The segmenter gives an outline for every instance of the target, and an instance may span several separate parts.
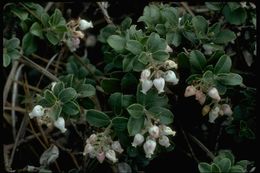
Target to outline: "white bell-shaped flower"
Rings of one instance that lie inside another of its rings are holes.
[[[165,80],[164,78],[160,77],[161,78],[157,78],[153,80],[153,83],[155,87],[158,91],[159,94],[163,92],[164,92]]]
[[[161,134],[164,135],[170,135],[175,136],[176,135],[176,131],[174,131],[168,126],[162,125],[160,126]]]
[[[29,113],[29,116],[31,119],[35,117],[40,117],[44,115],[44,109],[41,105],[37,105],[33,108],[32,112]]]
[[[98,153],[96,157],[99,162],[102,163],[103,163],[103,162],[105,158],[105,152],[103,151],[99,153]]]
[[[136,134],[132,143],[132,146],[135,147],[142,144],[144,142],[144,138],[143,135],[142,135],[138,133],[139,134]]]
[[[87,143],[84,148],[83,154],[84,156],[90,153],[93,153],[94,152],[94,148],[91,144]]]
[[[123,150],[120,143],[118,142],[120,141],[113,141],[112,146],[111,144],[111,148],[115,151],[119,153],[121,153],[125,150]]]
[[[106,155],[105,153],[106,158],[113,162],[114,163],[118,161],[117,157],[116,159],[116,155],[115,151],[110,149],[111,150],[106,151]]]
[[[175,85],[179,82],[179,80],[176,76],[176,74],[171,70],[169,70],[165,72],[164,78],[166,82],[172,82],[174,86]]]
[[[154,125],[155,126],[150,127],[148,131],[151,137],[154,138],[158,138],[160,133],[160,130],[158,126]]]
[[[95,143],[97,139],[97,135],[95,134],[91,134],[90,136],[86,141],[86,143],[90,143],[91,144]]]
[[[218,106],[214,108],[209,112],[209,120],[207,120],[211,123],[215,123],[215,119],[218,118],[220,109],[219,108]]]
[[[206,100],[206,95],[200,90],[196,90],[195,97],[196,101],[197,99],[202,106],[205,102]]]
[[[150,77],[151,73],[150,69],[146,69],[142,71],[141,74],[140,81],[146,80]]]
[[[146,156],[146,158],[151,158],[151,155],[155,153],[154,152],[156,147],[156,142],[153,140],[150,139],[148,140],[144,143],[143,148],[145,152]]]
[[[159,138],[159,143],[161,146],[168,147],[170,146],[170,142],[168,137],[164,135]]]
[[[79,29],[81,30],[85,30],[91,28],[93,28],[93,24],[92,21],[89,22],[83,19],[81,19],[79,23]]]
[[[174,51],[172,49],[168,44],[165,50],[166,52],[171,53]]]
[[[151,80],[145,79],[147,80],[143,80],[141,83],[142,88],[141,92],[144,94],[146,94],[152,87],[153,86],[153,82]]]
[[[189,85],[191,86],[187,86],[185,90],[184,96],[187,97],[189,97],[195,95],[197,90],[193,85]]]
[[[59,117],[54,123],[54,126],[58,128],[62,133],[66,132],[67,130],[65,127],[65,121],[63,117]]]
[[[213,99],[217,101],[220,101],[221,97],[220,98],[218,90],[214,87],[212,88],[208,91],[208,95]]]

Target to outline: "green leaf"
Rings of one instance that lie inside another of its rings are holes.
[[[118,52],[124,50],[126,43],[126,42],[125,38],[122,37],[118,35],[112,35],[108,37],[107,41],[110,47],[111,47],[116,51]]]
[[[115,35],[115,32],[117,28],[117,27],[111,24],[110,24],[106,26],[100,30],[100,34],[98,36],[98,40],[103,43],[106,43],[109,36],[113,35],[114,33]]]
[[[63,82],[57,82],[54,87],[53,90],[54,95],[57,97],[59,96],[59,94],[65,87]]]
[[[4,53],[3,56],[3,66],[6,67],[11,63],[11,57],[6,53]]]
[[[62,14],[60,10],[56,8],[54,12],[51,16],[49,20],[49,23],[53,26],[60,24],[60,23],[62,20],[63,19],[64,20],[62,16]]]
[[[192,18],[192,23],[195,29],[196,33],[200,33],[198,34],[203,35],[207,34],[208,28],[208,23],[206,19],[204,17],[200,16],[196,16]]]
[[[229,171],[231,167],[231,162],[228,158],[224,158],[222,159],[216,163],[217,162],[215,162],[219,167],[222,173],[223,172],[229,172]]]
[[[242,166],[238,165],[235,165],[231,167],[230,172],[231,173],[244,173],[247,171],[245,170],[244,170]]]
[[[235,164],[240,166],[243,167],[244,170],[247,170],[247,167],[250,163],[250,161],[246,160],[241,160],[239,161]]]
[[[112,119],[112,125],[115,131],[123,131],[127,129],[127,127],[128,119],[124,117],[116,117]]]
[[[134,118],[131,116],[128,121],[127,126],[128,132],[130,136],[134,136],[135,134],[140,133],[144,125],[144,122],[145,118],[146,117],[142,116],[139,118],[138,119]]]
[[[178,64],[178,68],[181,69],[189,69],[190,68],[190,64],[188,56],[183,52],[179,53],[177,56]]]
[[[126,42],[126,49],[135,55],[137,55],[141,53],[143,49],[143,45],[138,41],[136,40],[130,40]]]
[[[211,172],[214,173],[221,173],[221,171],[219,167],[219,166],[214,163],[212,163],[211,166]]]
[[[230,72],[231,66],[232,66],[232,62],[230,57],[226,55],[222,55],[216,64],[214,68],[214,72],[215,74],[222,73],[226,73]]]
[[[176,32],[172,33],[171,31],[171,33],[167,33],[166,35],[166,39],[168,44],[172,44],[176,47],[177,47],[181,44],[182,38],[181,33],[180,32]]]
[[[120,115],[122,111],[122,93],[116,92],[117,93],[113,93],[112,96],[111,94],[108,100],[108,102],[111,107],[113,111],[116,115]]]
[[[132,104],[134,104],[136,101],[135,97],[132,95],[123,95],[122,100],[122,107],[126,108]]]
[[[21,21],[25,21],[28,17],[28,13],[24,10],[20,8],[12,8],[11,12],[15,14]]]
[[[47,89],[47,90],[44,91],[44,96],[47,101],[52,105],[54,105],[57,99],[55,96],[51,91]]]
[[[137,58],[138,58],[138,61],[145,65],[149,63],[150,59],[151,56],[147,53],[146,52],[142,52]]]
[[[132,70],[133,69],[133,65],[135,58],[136,57],[130,56],[126,56],[123,60],[123,70],[124,72],[128,72]]]
[[[14,37],[15,38],[12,38],[9,40],[4,41],[4,47],[8,49],[8,50],[18,48],[20,43],[20,40],[18,38]]]
[[[233,11],[241,7],[241,5],[239,3],[235,2],[228,2],[227,4],[229,7],[231,11]]]
[[[60,115],[62,110],[62,106],[58,104],[55,104],[50,108],[49,113],[50,117],[51,117],[55,120],[57,120]]]
[[[141,105],[136,103],[131,105],[127,108],[128,113],[131,115],[132,119],[133,118],[139,119],[140,118],[143,116],[144,116],[144,107]]]
[[[245,22],[247,18],[247,13],[245,9],[240,7],[241,8],[238,8],[232,11],[232,10],[227,4],[223,9],[223,11],[222,12],[226,20],[231,24],[237,25],[241,25],[241,24],[245,23]]]
[[[230,150],[220,150],[219,152],[219,156],[224,157],[222,158],[227,158],[231,161],[231,165],[234,165],[235,161],[234,155],[232,154]]]
[[[165,108],[157,106],[153,106],[155,107],[152,107],[148,110],[151,112],[152,112],[155,117],[155,118],[159,118],[160,122],[161,123],[167,125],[172,123],[173,121],[173,115],[171,111]]]
[[[155,29],[160,35],[164,35],[166,33],[166,29],[164,25],[165,24],[157,24],[155,28]]]
[[[214,35],[212,36],[214,36],[219,33],[221,28],[221,24],[218,22],[216,23],[215,23],[211,26],[209,28],[209,32],[207,33],[211,34],[209,33],[214,33]]]
[[[92,96],[96,94],[96,90],[95,87],[90,84],[84,84],[80,85],[80,86],[77,91],[80,97],[88,97]]]
[[[153,53],[152,54],[153,59],[159,61],[163,62],[169,58],[169,53],[164,50],[161,50],[157,51]]]
[[[227,44],[227,43],[232,41],[236,39],[236,36],[234,32],[227,29],[225,29],[221,31],[215,36],[214,43],[221,44]]]
[[[46,35],[47,38],[50,43],[54,45],[57,45],[59,42],[60,41],[56,33],[52,31],[48,31]]]
[[[191,50],[190,57],[190,63],[192,67],[196,70],[203,71],[204,67],[205,67],[207,62],[206,63],[206,59],[205,57],[201,52],[197,50],[193,50],[192,52]]]
[[[37,22],[33,23],[33,24],[30,29],[31,34],[41,38],[43,39],[43,37],[42,28],[38,22]]]
[[[8,51],[8,54],[12,60],[18,60],[20,57],[21,56],[19,51],[16,49],[11,49],[12,50]]]
[[[41,16],[41,21],[44,27],[45,28],[49,27],[49,22],[48,24],[49,19],[49,15],[47,13],[43,13]]]
[[[151,33],[151,34],[148,39],[146,45],[147,50],[151,52],[151,53],[156,52],[160,50],[165,50],[167,46],[166,42],[165,40],[160,38],[160,36],[156,33]]]
[[[218,74],[216,79],[222,84],[225,85],[235,86],[236,85],[241,85],[243,80],[242,78],[239,74],[231,73],[222,73]]]
[[[136,78],[132,73],[126,73],[121,80],[121,83],[120,84],[123,91],[135,91],[136,89],[136,87],[139,81]]]
[[[210,9],[210,10],[217,11],[221,10],[221,5],[222,7],[221,2],[205,2],[206,7]]]
[[[77,97],[77,93],[74,88],[68,87],[70,88],[67,88],[61,91],[59,94],[58,98],[64,103],[68,102],[76,98]]]
[[[101,82],[101,86],[105,92],[109,93],[113,93],[119,91],[120,91],[120,80],[115,78],[109,78],[107,79],[103,79]]]
[[[209,165],[209,164],[205,162],[201,162],[200,164],[199,162],[198,168],[200,172],[201,173],[210,173],[211,171],[211,165]]]
[[[79,113],[80,112],[80,108],[78,104],[77,103],[73,101],[68,101],[70,102],[65,103],[62,108],[62,111],[68,115],[75,115]]]
[[[103,112],[92,109],[91,109],[87,111],[86,116],[87,122],[91,125],[97,127],[102,127],[107,126],[110,122],[110,118],[104,113]]]
[[[207,63],[210,64],[214,64],[218,61],[221,56],[225,54],[226,53],[222,50],[217,50],[209,57],[211,58],[209,58]]]
[[[35,41],[35,37],[31,34],[30,33],[26,33],[23,38],[22,40],[22,44],[23,52],[27,55],[29,55],[33,53],[37,50],[37,45]]]
[[[132,21],[133,20],[129,17],[126,17],[121,23],[120,25],[122,29],[122,30],[126,30],[130,28]]]

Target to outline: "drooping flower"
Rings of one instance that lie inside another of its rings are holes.
[[[176,74],[171,70],[169,70],[165,72],[165,74],[164,78],[166,82],[172,82],[174,86],[175,85],[179,82],[179,80],[176,76]]]
[[[97,135],[95,134],[91,134],[90,136],[86,141],[86,143],[90,143],[91,144],[95,143],[97,139]]]
[[[200,90],[196,90],[195,95],[195,99],[198,100],[201,105],[203,105],[205,103],[206,99],[206,95]]]
[[[234,113],[233,112],[229,105],[227,104],[222,104],[219,112],[220,115],[226,115],[230,116]]]
[[[87,143],[84,148],[83,155],[85,156],[86,155],[94,152],[94,147],[89,143]]]
[[[217,101],[220,101],[221,97],[220,98],[218,90],[214,87],[212,88],[208,91],[208,95],[213,99]]]
[[[178,65],[172,60],[167,60],[163,63],[165,64],[165,68],[168,69],[173,69],[171,68],[177,69],[178,67]]]
[[[113,141],[113,142],[111,146],[113,150],[119,153],[121,153],[125,150],[123,150],[120,143],[118,142],[120,141]]]
[[[164,135],[170,135],[175,136],[176,135],[176,131],[174,131],[169,127],[165,125],[160,125],[161,134]]]
[[[205,105],[202,110],[202,115],[204,116],[209,113],[210,110],[210,106],[209,105]]]
[[[164,92],[165,81],[164,78],[160,77],[161,78],[157,78],[153,80],[153,83],[155,87],[158,91],[159,94],[163,92]]]
[[[91,28],[93,28],[93,24],[92,21],[89,22],[83,19],[81,19],[79,23],[79,29],[81,30],[85,30]]]
[[[140,81],[146,80],[150,77],[151,73],[150,69],[146,69],[142,71],[141,74]]]
[[[111,150],[106,151],[106,155],[105,153],[106,158],[113,162],[114,163],[118,161],[118,159],[116,157],[115,151],[110,149]]]
[[[99,153],[98,153],[96,157],[99,162],[102,163],[103,163],[103,162],[105,158],[105,152],[103,151]]]
[[[146,158],[151,158],[151,155],[155,153],[154,152],[156,147],[156,142],[153,140],[150,139],[146,141],[143,146],[146,156]]]
[[[33,108],[32,112],[29,113],[29,116],[31,119],[35,117],[40,117],[44,115],[44,109],[41,105],[37,105]]]
[[[139,134],[136,134],[132,143],[132,146],[135,147],[142,144],[144,142],[144,138],[143,135],[142,135],[138,133]]]
[[[144,94],[146,94],[152,87],[153,86],[153,82],[151,80],[145,79],[147,80],[143,80],[141,83],[142,88],[141,92]]]
[[[189,85],[191,86],[187,86],[185,90],[184,96],[187,97],[189,97],[195,95],[195,94],[197,90],[193,85]]]
[[[67,130],[65,127],[65,121],[63,117],[59,117],[54,123],[54,126],[58,128],[62,133],[66,132]]]
[[[159,138],[159,143],[161,146],[168,147],[170,146],[169,138],[166,136],[164,135]]]
[[[154,138],[158,138],[159,136],[160,130],[158,126],[154,125],[151,127],[150,127],[148,131],[151,137]]]
[[[219,108],[217,105],[216,107],[212,109],[209,113],[209,122],[211,123],[215,123],[215,119],[218,118],[220,109]]]
[[[66,44],[67,42],[67,45],[71,52],[72,52],[76,51],[79,47],[80,42],[79,38],[75,37],[70,37],[72,38],[67,39]]]
[[[172,49],[168,44],[165,51],[170,53],[174,51]]]

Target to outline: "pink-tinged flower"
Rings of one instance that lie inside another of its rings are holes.
[[[116,157],[115,151],[110,149],[111,150],[106,151],[106,155],[105,153],[106,158],[113,162],[114,163],[118,161],[118,159]]]
[[[146,80],[150,77],[151,73],[152,72],[148,69],[144,69],[146,70],[143,70],[141,74],[140,81]]]
[[[142,88],[141,92],[144,94],[146,94],[152,87],[153,86],[153,82],[151,80],[145,79],[147,80],[143,80],[141,83]]]
[[[146,158],[151,158],[151,155],[155,153],[154,152],[156,147],[156,142],[154,140],[150,140],[150,139],[146,141],[143,146],[146,156]]]
[[[83,19],[81,19],[79,23],[79,29],[81,30],[85,30],[91,28],[93,28],[93,24],[92,21],[89,22]]]
[[[91,144],[87,143],[84,148],[83,156],[84,155],[85,156],[86,155],[94,152],[94,148]]]
[[[120,141],[114,141],[111,146],[113,150],[119,153],[121,153],[125,150],[123,150],[120,143],[118,142]]]
[[[211,123],[215,123],[215,119],[218,118],[220,109],[219,108],[218,106],[214,108],[209,112],[209,122]]]
[[[136,134],[132,143],[132,146],[135,147],[142,144],[144,142],[144,138],[143,135],[142,135],[138,133],[139,134]]]
[[[206,100],[206,96],[201,90],[197,90],[195,94],[195,99],[199,101],[199,102],[202,106],[204,104]]]
[[[225,104],[221,105],[221,107],[219,113],[221,115],[226,115],[230,116],[234,113],[233,112],[229,105],[228,104]]]
[[[195,95],[195,94],[197,90],[193,85],[189,85],[191,86],[187,86],[185,90],[184,96],[187,97],[189,97]]]
[[[159,136],[159,134],[160,130],[158,126],[154,125],[155,126],[150,127],[148,131],[151,137],[154,138],[158,138]]]
[[[164,78],[160,77],[161,78],[157,78],[153,80],[153,83],[155,87],[158,91],[159,94],[163,92],[164,92],[165,81]]]
[[[164,135],[159,138],[159,143],[161,146],[168,147],[170,146],[169,138],[166,136]]]
[[[96,157],[99,162],[102,163],[103,163],[103,162],[105,158],[105,152],[103,151],[99,153],[98,153]]]
[[[80,42],[79,38],[75,37],[74,37],[67,39],[66,44],[67,42],[67,45],[71,52],[72,52],[76,51],[79,47]]]
[[[65,127],[65,121],[63,117],[59,117],[54,123],[54,126],[59,129],[62,133],[66,132],[67,130]]]
[[[160,128],[161,132],[159,132],[163,135],[170,135],[175,136],[176,135],[176,131],[174,131],[169,127],[164,125],[160,125]]]
[[[213,99],[217,101],[220,101],[221,97],[220,98],[218,90],[214,87],[212,88],[208,91],[208,95]]]
[[[92,134],[86,141],[86,143],[90,143],[91,144],[95,143],[97,139],[97,135],[96,134]]]
[[[165,74],[164,78],[166,82],[172,82],[174,86],[175,85],[179,82],[179,80],[176,76],[176,74],[171,70],[169,70],[165,72]]]
[[[29,116],[31,119],[35,117],[40,117],[44,115],[44,109],[41,105],[37,105],[33,108],[32,112],[29,113]]]

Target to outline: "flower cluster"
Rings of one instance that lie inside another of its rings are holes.
[[[146,129],[143,133],[147,136],[145,141],[144,136],[145,135],[143,135],[139,133],[134,136],[134,139],[132,143],[132,146],[135,147],[139,146],[143,144],[143,147],[146,157],[149,158],[153,155],[157,145],[157,142],[162,146],[167,148],[168,147],[171,145],[168,137],[166,137],[170,135],[175,136],[176,132],[174,131],[169,127],[165,125],[158,125],[160,126],[154,125],[152,125]]]
[[[83,19],[80,19],[80,18],[76,20],[72,20],[68,22],[68,25],[67,23],[70,32],[69,32],[67,40],[66,38],[66,43],[71,52],[77,51],[75,50],[79,48],[80,40],[80,39],[84,38],[85,35],[84,34],[82,31],[87,30],[85,29],[93,28],[93,23],[91,21],[89,22]],[[76,30],[79,28],[81,30]]]
[[[120,141],[113,141],[109,135],[107,135],[103,132],[104,133],[92,134],[86,141],[86,143],[83,154],[84,156],[87,155],[91,158],[96,158],[102,164],[106,157],[109,160],[113,163],[116,163],[118,160],[116,156],[116,152],[117,153],[121,154],[124,151],[121,146],[119,142]]]
[[[32,120],[35,116],[40,124],[46,124],[49,128],[52,124],[57,128],[63,133],[65,133],[67,129],[65,127],[65,121],[63,117],[59,117],[57,118],[59,119],[55,120],[49,115],[51,111],[51,109],[49,108],[44,108],[40,105],[36,105],[33,109],[29,114],[29,116]]]
[[[177,69],[177,65],[174,61],[170,60],[166,60],[162,66],[166,71],[159,70],[160,67],[157,67],[152,73],[151,70],[155,68],[151,67],[150,67],[142,71],[141,74],[140,79],[142,88],[141,91],[142,93],[146,94],[152,87],[153,86],[157,89],[159,94],[164,92],[165,82],[168,82],[173,84],[174,85],[178,84],[179,80],[176,76],[175,72],[169,69],[173,69],[173,68]],[[153,81],[152,79],[153,77]]]
[[[209,111],[209,122],[211,123],[215,123],[215,119],[216,119],[220,116],[227,115],[228,117],[232,117],[230,116],[234,113],[233,112],[231,108],[228,104],[224,104],[220,105],[219,104],[215,106],[210,110]]]

